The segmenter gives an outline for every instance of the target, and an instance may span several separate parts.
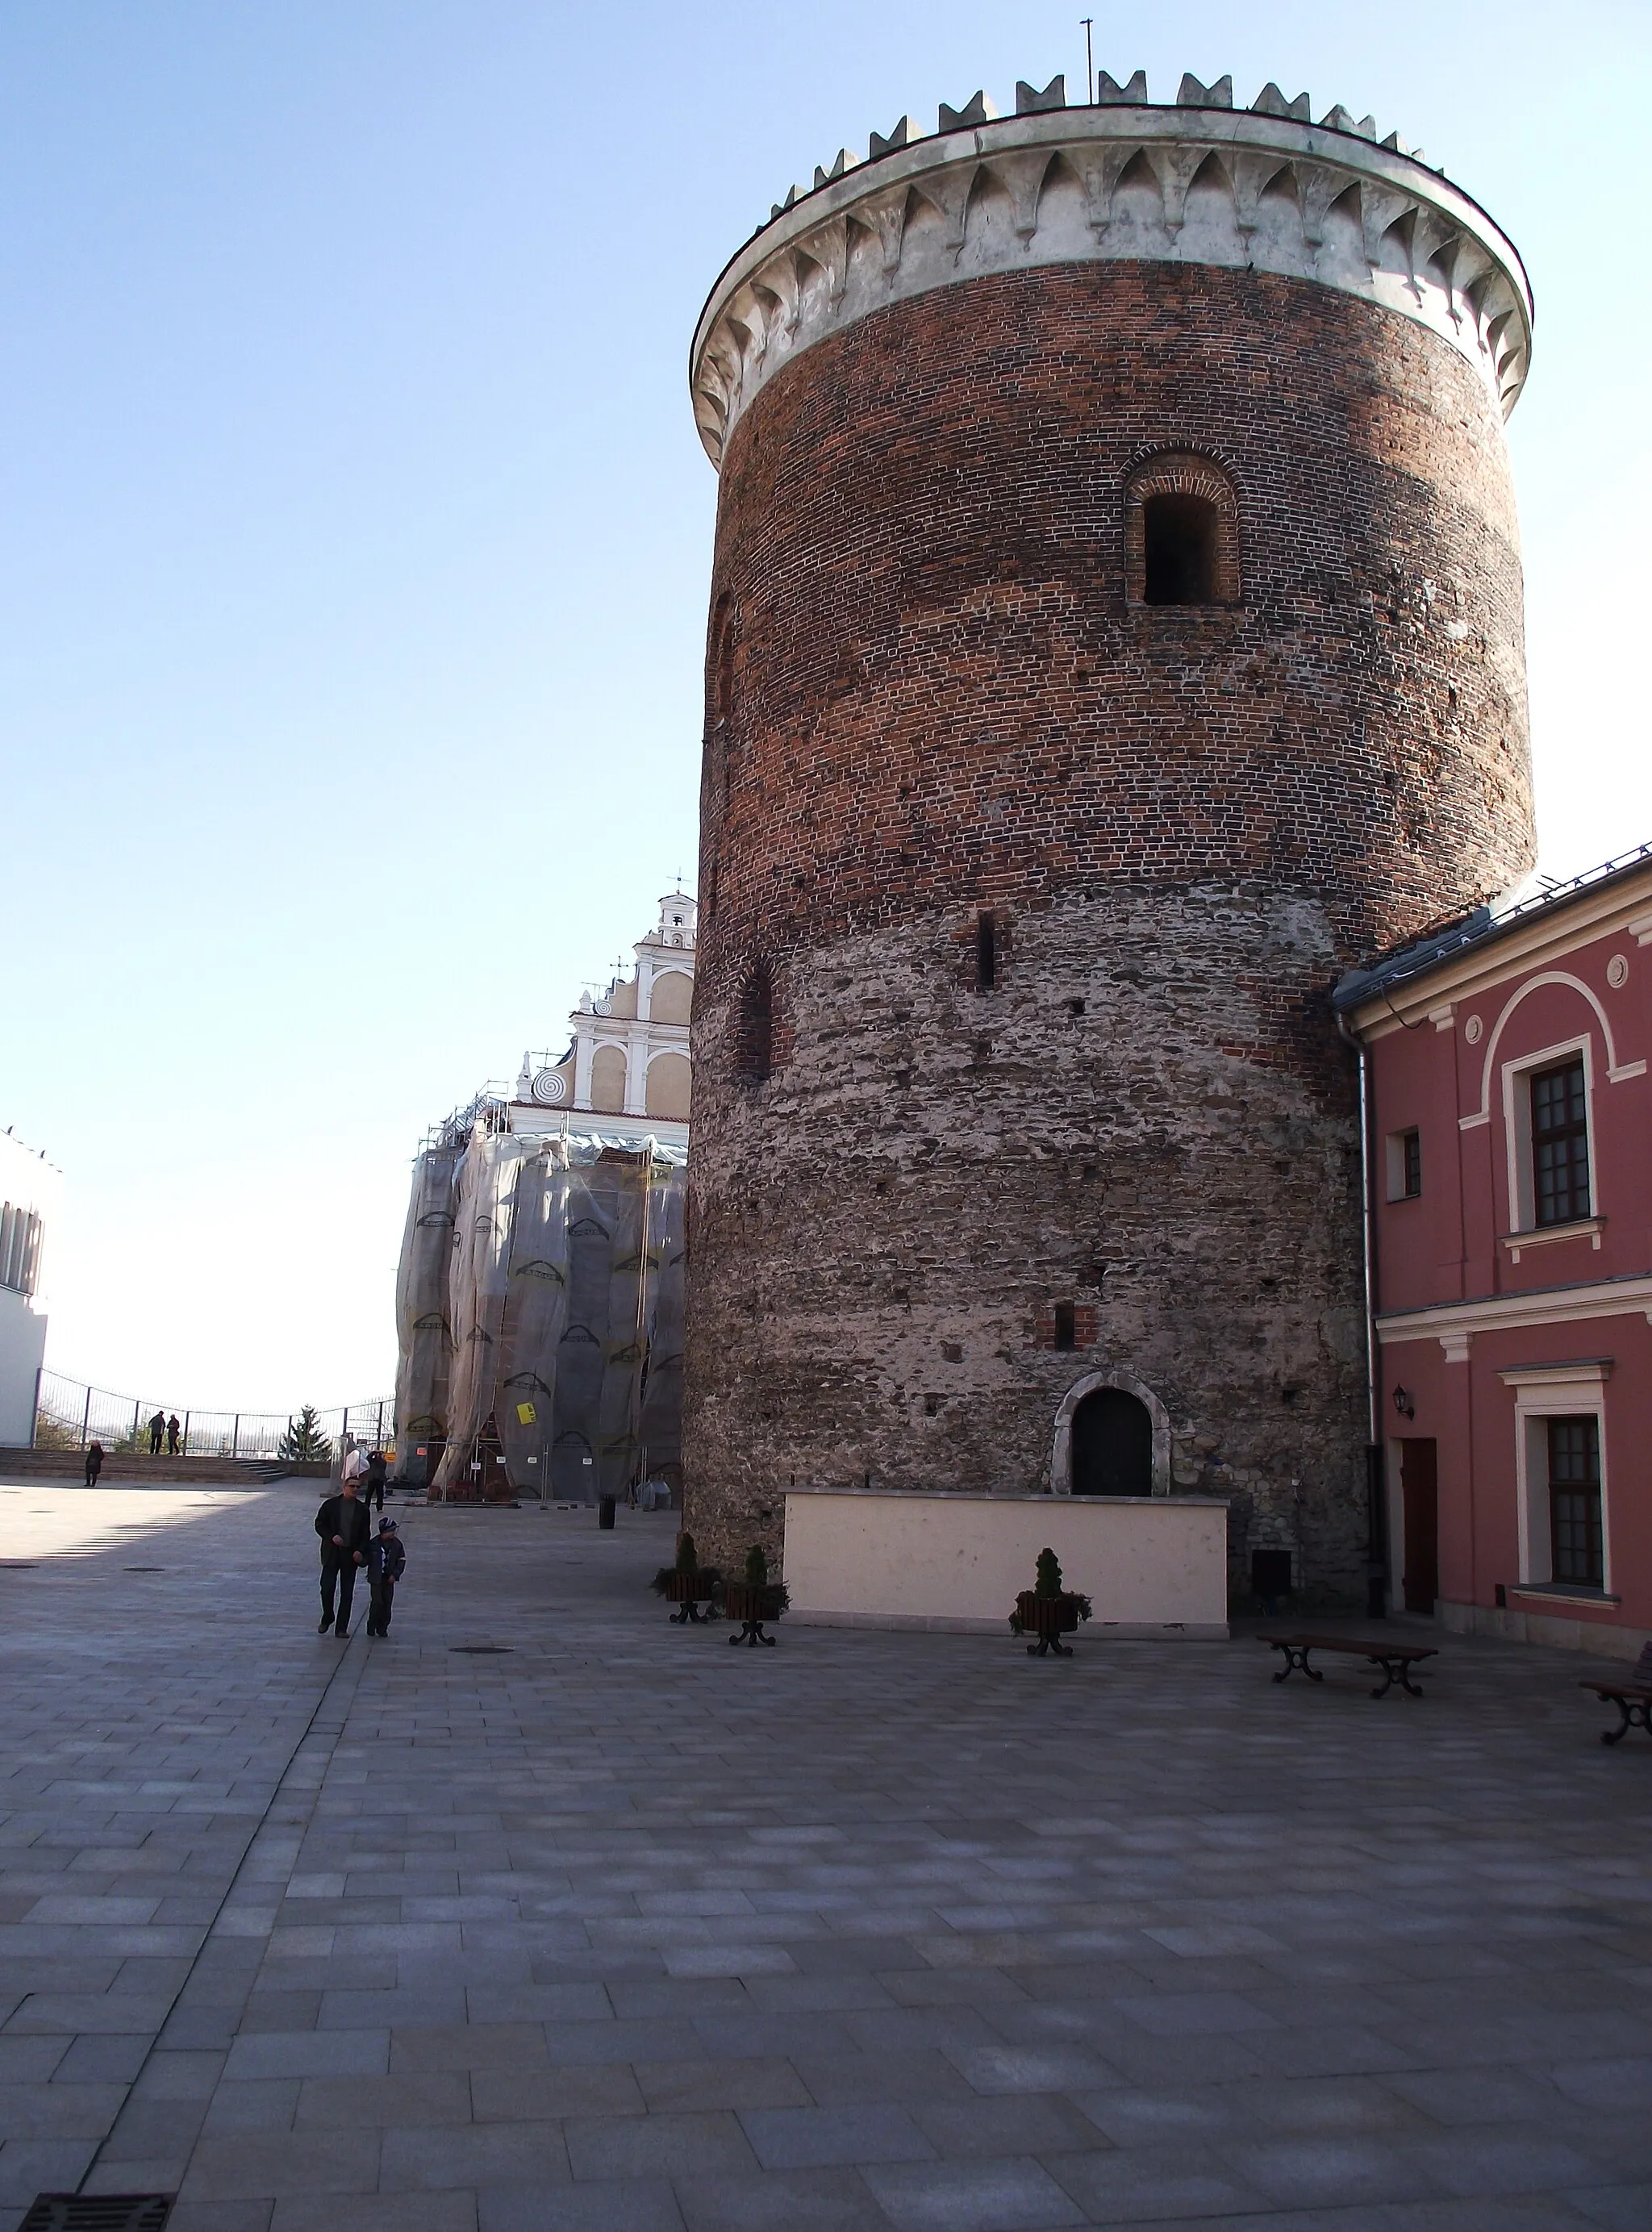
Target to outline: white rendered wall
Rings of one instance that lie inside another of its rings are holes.
[[[0,1131],[0,1200],[37,1215],[42,1223],[36,1288],[32,1297],[0,1286],[0,1446],[27,1446],[31,1439],[38,1372],[43,1359],[47,1326],[46,1294],[50,1274],[50,1252],[61,1182],[60,1171],[10,1133]]]
[[[954,1493],[820,1490],[787,1493],[784,1571],[794,1618],[807,1624],[1004,1632],[1018,1593],[1033,1586],[1037,1554],[1046,1546],[1057,1552],[1067,1586],[1091,1596],[1095,1617],[1083,1633],[1227,1635],[1227,1505],[1207,1498],[994,1498]]]
[[[47,1326],[46,1314],[35,1309],[26,1297],[9,1289],[0,1288],[0,1447],[28,1446],[31,1439],[38,1372],[43,1359]]]

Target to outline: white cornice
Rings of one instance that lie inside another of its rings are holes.
[[[1555,1326],[1610,1316],[1642,1315],[1652,1324],[1652,1275],[1641,1275],[1623,1279],[1434,1306],[1419,1310],[1378,1314],[1376,1323],[1379,1340],[1384,1349],[1421,1340],[1438,1340],[1449,1362],[1467,1361],[1468,1341],[1476,1334],[1504,1330]]]
[[[1350,131],[1270,114],[1211,107],[1111,105],[1057,109],[938,133],[855,166],[776,216],[726,266],[701,315],[690,358],[696,422],[715,464],[739,415],[775,372],[812,347],[892,302],[986,275],[1070,262],[1144,261],[1264,270],[1314,282],[1396,311],[1441,334],[1482,375],[1505,416],[1517,399],[1529,362],[1532,306],[1523,268],[1512,243],[1471,198],[1419,160]]]

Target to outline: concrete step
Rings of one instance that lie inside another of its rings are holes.
[[[150,1457],[147,1454],[117,1453],[106,1452],[105,1476],[159,1483],[261,1485],[301,1471],[325,1480],[328,1468],[297,1468],[270,1460],[240,1460],[217,1456]],[[0,1470],[15,1479],[84,1480],[84,1455],[80,1450],[0,1448]]]

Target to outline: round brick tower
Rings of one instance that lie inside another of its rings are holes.
[[[1271,86],[1248,112],[1189,78],[1172,107],[1106,80],[1095,106],[1020,88],[1021,114],[993,121],[980,98],[920,140],[904,125],[775,212],[718,279],[695,334],[690,374],[698,425],[722,477],[707,671],[685,1434],[688,1518],[703,1554],[779,1542],[787,1486],[1227,1496],[1235,1570],[1260,1546],[1291,1549],[1306,1589],[1363,1594],[1366,1399],[1357,1070],[1327,997],[1344,969],[1518,882],[1533,862],[1517,524],[1502,427],[1528,362],[1531,302],[1518,255],[1482,211],[1420,159],[1336,108],[1320,125]]]

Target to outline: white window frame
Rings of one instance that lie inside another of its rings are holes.
[[[1405,1140],[1415,1133],[1419,1139],[1419,1165],[1421,1165],[1421,1126],[1412,1123],[1388,1134],[1385,1140],[1386,1159],[1387,1198],[1390,1203],[1421,1198],[1421,1186],[1416,1195],[1407,1194],[1405,1185]]]
[[[1514,1392],[1514,1443],[1519,1585],[1527,1586],[1553,1582],[1547,1429],[1551,1418],[1593,1416],[1596,1419],[1600,1474],[1603,1590],[1608,1599],[1614,1595],[1605,1393],[1614,1359],[1599,1358],[1504,1370],[1497,1377]]]
[[[1600,1193],[1594,1121],[1595,1090],[1591,1033],[1585,1033],[1501,1065],[1511,1235],[1567,1231],[1597,1217]],[[1586,1133],[1590,1166],[1590,1204],[1586,1217],[1565,1226],[1538,1227],[1535,1217],[1535,1178],[1531,1107],[1532,1075],[1580,1053],[1584,1074]]]

